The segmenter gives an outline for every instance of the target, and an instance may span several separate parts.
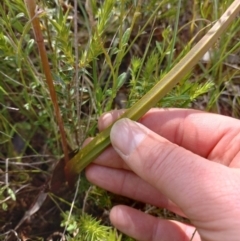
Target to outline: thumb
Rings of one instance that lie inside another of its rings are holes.
[[[228,183],[225,181],[231,173],[228,172],[228,168],[224,166],[207,160],[173,143],[158,135],[139,123],[126,119],[121,119],[114,124],[110,134],[111,142],[114,148],[130,168],[136,174],[156,188],[180,207],[190,219],[195,219],[208,220],[211,210],[207,211],[211,206],[217,208],[211,211],[218,210],[217,206],[221,207],[227,203],[226,198],[222,198],[223,194],[223,190],[229,190]],[[224,174],[226,178],[221,178]],[[215,203],[218,199],[218,204]]]

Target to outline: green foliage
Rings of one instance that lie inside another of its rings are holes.
[[[107,226],[101,225],[101,221],[94,218],[86,213],[78,216],[75,214],[68,215],[70,214],[67,212],[63,214],[63,220],[61,226],[65,227],[69,234],[69,235],[67,239],[69,241],[75,240],[73,241],[121,241],[122,239],[120,234],[119,236],[115,229],[112,228]]]
[[[97,220],[86,214],[85,214],[81,216],[79,224],[79,229],[81,230],[81,234],[80,237],[85,239],[87,241],[100,240],[98,241],[106,239],[107,235],[107,232],[109,229],[110,228],[102,225],[100,225],[100,220]]]
[[[0,186],[0,203],[3,211],[7,211],[8,207],[8,205],[6,201],[10,199],[10,200],[15,201],[16,201],[16,196],[13,190],[6,185],[2,186]]]
[[[131,106],[161,79],[189,50],[232,1],[214,1],[214,5],[207,1],[192,1],[182,0],[182,7],[175,9],[180,0],[118,1],[109,0],[103,1],[78,1],[78,34],[74,34],[73,8],[69,5],[63,6],[63,1],[47,1],[39,0],[41,26],[60,107],[63,118],[69,146],[73,149],[80,147],[86,136],[97,134],[97,118],[104,112],[114,108],[116,97],[120,90],[127,89],[128,106]],[[11,211],[9,201],[16,202],[13,190],[25,183],[32,182],[33,169],[26,170],[20,164],[24,162],[22,157],[28,155],[41,155],[47,153],[57,156],[56,161],[62,153],[57,127],[37,48],[27,15],[23,0],[5,0],[0,3],[0,152],[1,163],[0,170],[4,170],[4,162],[5,158],[17,157],[18,165],[14,166],[9,174],[9,187],[1,183],[0,198],[3,212]],[[240,116],[239,98],[234,90],[239,83],[239,62],[234,62],[231,58],[239,56],[240,50],[239,31],[240,19],[238,18],[210,51],[210,58],[206,61],[201,61],[191,74],[182,79],[179,84],[157,104],[161,107],[193,107],[218,112],[221,105],[221,96],[234,118]],[[79,211],[82,207],[76,202],[77,207],[71,214],[67,211],[62,214],[62,227],[66,227],[69,240],[105,240],[110,241],[131,240],[131,238],[119,235],[114,229],[103,225],[99,219]],[[93,203],[100,209],[110,209],[112,205],[111,196],[105,191],[95,187],[87,194],[90,184],[82,177],[78,195],[88,195],[85,202]],[[17,135],[23,146],[19,152],[13,140]],[[75,54],[76,50],[79,55],[78,62]],[[78,46],[73,42],[77,38]],[[43,143],[36,145],[43,138]],[[191,14],[185,13],[188,8]],[[52,170],[50,166],[45,170]]]
[[[89,195],[89,200],[91,200],[95,203],[94,204],[101,208],[106,209],[110,209],[112,205],[111,198],[111,197],[107,191],[102,189],[95,186],[94,186],[91,191]]]
[[[131,90],[129,102],[129,106],[133,105],[136,101],[148,92],[167,72],[160,69],[160,66],[162,63],[158,61],[161,60],[160,56],[162,52],[157,50],[159,50],[159,44],[157,43],[155,48],[151,52],[144,64],[142,59],[138,58],[133,58],[131,63],[131,67],[132,79],[130,80]],[[169,107],[173,106],[178,107],[187,107],[199,96],[208,92],[212,89],[214,85],[213,81],[209,81],[202,83],[192,82],[190,76],[188,76],[170,93],[169,93],[160,101],[159,106],[164,107]],[[143,66],[141,70],[139,66]]]

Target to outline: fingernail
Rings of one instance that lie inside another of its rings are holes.
[[[146,136],[148,132],[146,128],[140,124],[136,122],[132,121],[128,119],[121,119],[114,124],[111,130],[110,136],[112,145],[119,154],[125,156],[129,156],[130,153],[137,148],[137,147],[143,140]]]

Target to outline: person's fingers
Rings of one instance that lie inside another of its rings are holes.
[[[93,163],[100,165],[107,166],[114,168],[124,169],[129,170],[129,168],[119,155],[116,152],[112,147],[113,146],[108,146],[105,151],[98,156],[94,161]]]
[[[222,165],[212,162],[207,161],[203,158],[198,156],[187,150],[172,143],[148,129],[144,126],[136,122],[131,121],[128,119],[121,119],[114,124],[110,134],[111,142],[114,148],[130,168],[134,172],[140,177],[151,185],[156,187],[160,192],[171,200],[182,209],[185,214],[196,223],[200,222],[204,220],[212,221],[223,214],[216,213],[216,210],[222,210],[226,203],[234,205],[236,194],[236,190],[239,183],[233,181],[233,174],[230,169]],[[215,207],[214,209],[209,207]]]
[[[125,109],[121,109],[119,110],[113,110],[109,112],[105,113],[101,116],[99,117],[98,122],[98,129],[101,131],[105,129],[121,116],[126,110]]]
[[[214,161],[221,162],[226,165],[230,165],[236,167],[240,167],[239,157],[240,153],[238,145],[233,144],[240,141],[240,122],[235,119],[214,114],[207,113],[195,110],[183,109],[156,109],[151,110],[140,119],[139,122],[158,134],[169,140],[169,141],[181,146],[199,155]],[[113,111],[102,116],[99,120],[99,128],[102,130],[112,122],[118,118],[123,112],[123,110],[120,111]],[[210,134],[212,138],[208,138]]]
[[[122,159],[116,152],[112,147],[113,146],[110,146],[106,148],[104,152],[99,155],[94,161],[95,164],[112,167],[113,168],[125,169],[129,169],[128,167]],[[93,138],[91,137],[85,140],[82,146],[83,147],[84,147],[89,143],[90,143]]]
[[[194,233],[195,229],[194,227],[177,222],[166,220],[151,216],[147,214],[126,206],[119,205],[113,208],[110,213],[110,219],[113,225],[118,229],[124,233],[140,241],[160,241],[158,240],[165,241],[173,240],[184,241],[189,241],[192,237]],[[199,241],[201,240],[198,234],[196,233],[191,241]]]
[[[180,209],[173,203],[167,198],[163,195],[155,188],[140,178],[132,172],[124,170],[115,169],[92,164],[86,169],[85,173],[88,180],[92,183],[113,193],[120,195],[139,201],[153,205],[158,207],[165,208],[182,216],[185,216]]]
[[[88,144],[93,140],[93,137],[88,137],[88,138],[84,140],[82,147],[84,147]]]

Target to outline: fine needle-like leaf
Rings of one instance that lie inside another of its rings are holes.
[[[138,120],[142,116],[152,107],[165,95],[185,76],[190,72],[194,65],[196,65],[201,58],[221,35],[227,28],[234,19],[240,10],[240,5],[239,0],[235,0],[225,12],[222,16],[207,33],[189,52],[175,67],[171,69],[167,75],[162,79],[145,95],[134,105],[123,114],[120,118],[128,118],[134,120]],[[77,153],[67,164],[65,168],[65,172],[68,182],[72,187],[74,184],[76,179],[76,175],[78,174],[100,154],[110,143],[110,132],[112,125],[106,129],[95,137],[91,142]]]

